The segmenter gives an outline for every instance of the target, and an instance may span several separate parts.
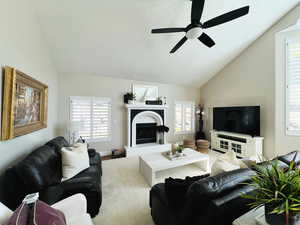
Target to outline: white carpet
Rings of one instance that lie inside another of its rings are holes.
[[[94,225],[154,225],[150,214],[149,199],[149,195],[150,187],[139,172],[138,168],[138,157],[132,157],[130,158],[126,158],[103,161],[103,183],[102,181],[103,200],[99,215],[94,220]],[[163,182],[166,177],[184,178],[187,176],[194,176],[203,174],[203,172],[197,167],[193,165],[186,166],[168,170],[158,173],[157,180],[159,182]]]

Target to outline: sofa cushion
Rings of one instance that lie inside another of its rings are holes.
[[[46,145],[44,145],[31,153],[22,161],[15,166],[14,168],[16,172],[25,185],[26,185],[27,191],[32,192],[38,192],[44,188],[50,186],[60,183],[62,177],[61,172],[61,164],[60,155],[52,148]]]
[[[186,195],[187,191],[191,184],[192,184],[196,181],[209,176],[209,174],[206,174],[201,176],[187,177],[184,179],[175,179],[170,177],[165,180],[165,188],[166,196],[171,207],[172,207],[176,210],[177,210],[184,206],[186,198]]]
[[[98,167],[92,166],[78,174],[71,179],[64,181],[61,184],[64,190],[78,189],[85,188],[90,188],[94,187],[98,185],[100,180],[99,176],[99,172],[97,168]]]

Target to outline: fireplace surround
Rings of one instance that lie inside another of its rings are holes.
[[[157,132],[157,126],[166,125],[166,111],[168,107],[164,105],[156,105],[134,104],[126,104],[127,112],[127,144],[125,148],[127,152],[127,155],[137,155],[160,151],[164,151],[169,150],[170,146],[166,141],[166,134]]]

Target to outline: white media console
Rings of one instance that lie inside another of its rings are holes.
[[[253,137],[249,135],[228,132],[218,131],[213,131],[215,130],[211,131],[211,148],[222,152],[226,152],[230,150],[232,150],[236,153],[238,157],[244,158],[248,158],[252,160],[259,161],[262,159],[263,153],[263,137]]]

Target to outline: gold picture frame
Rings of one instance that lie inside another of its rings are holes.
[[[2,115],[2,125],[1,140],[3,141],[12,139],[47,127],[48,98],[48,86],[36,80],[22,72],[14,68],[9,67],[5,67],[4,71]]]

